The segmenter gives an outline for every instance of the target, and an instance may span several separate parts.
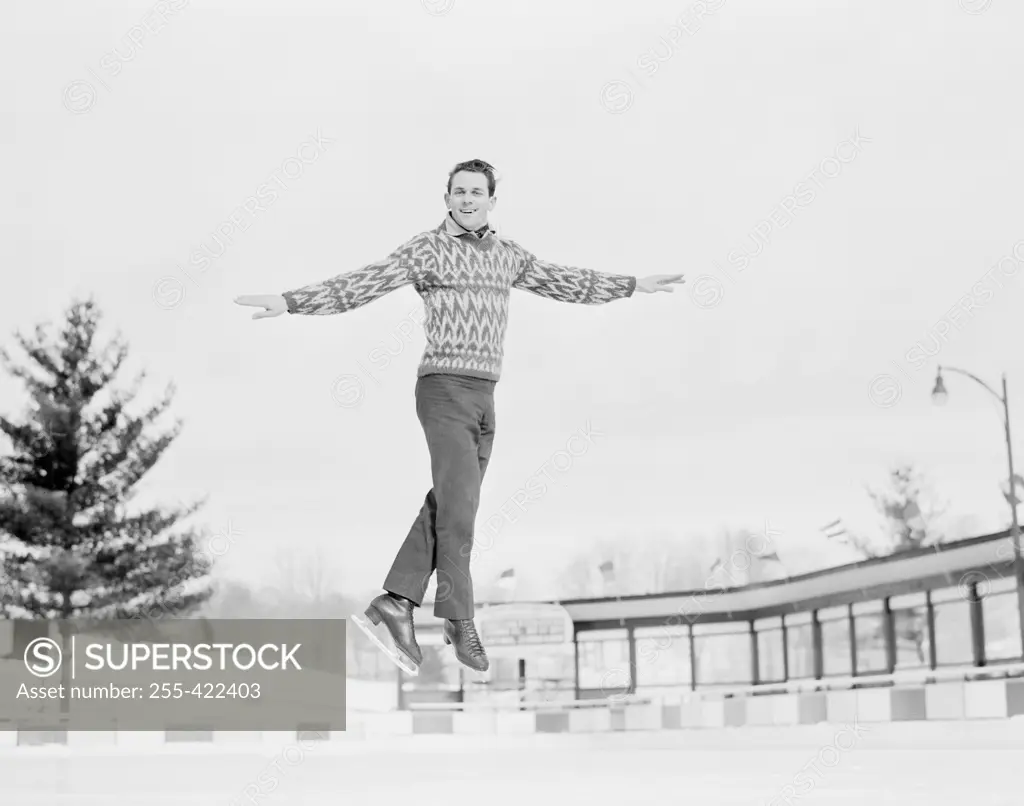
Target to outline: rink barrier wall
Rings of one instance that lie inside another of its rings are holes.
[[[346,732],[319,730],[314,726],[293,731],[221,731],[205,728],[159,731],[65,731],[56,724],[52,730],[24,730],[0,721],[0,747],[58,745],[81,747],[123,746],[141,747],[184,743],[279,744],[291,742],[348,741],[389,736],[572,733],[703,729],[926,721],[1003,720],[1024,716],[1024,678],[936,682],[918,685],[740,695],[696,693],[665,697],[637,697],[557,703],[529,703],[516,710],[479,704],[424,706],[385,713],[351,713]]]

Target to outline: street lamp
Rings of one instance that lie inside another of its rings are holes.
[[[1002,395],[998,394],[992,387],[973,374],[964,370],[942,365],[938,367],[935,386],[932,392],[932,398],[935,404],[941,406],[945,404],[948,398],[942,375],[943,370],[964,375],[982,386],[1003,405],[1004,427],[1007,452],[1009,486],[1007,499],[1011,509],[1011,534],[1014,546],[1014,571],[1018,596],[1019,623],[1022,657],[1024,659],[1024,548],[1022,544],[1020,527],[1018,521],[1016,487],[1017,478],[1015,473],[1012,446],[1006,375],[1002,374]]]

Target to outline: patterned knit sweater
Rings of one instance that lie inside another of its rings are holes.
[[[597,305],[632,296],[637,278],[554,264],[540,260],[512,240],[499,238],[494,230],[472,233],[463,229],[449,216],[435,229],[419,234],[390,254],[387,258],[321,282],[283,293],[289,313],[313,315],[338,314],[358,308],[406,285],[412,285],[424,301],[426,345],[417,375],[438,373],[454,374],[496,381],[500,378],[511,288],[518,288],[559,302]]]

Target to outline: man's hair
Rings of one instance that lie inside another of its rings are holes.
[[[494,196],[496,183],[494,171],[494,167],[485,161],[477,159],[473,159],[465,162],[461,162],[453,167],[448,176],[447,190],[450,194],[454,175],[461,171],[466,171],[476,173],[482,173],[486,176],[488,185],[488,193],[489,197]]]

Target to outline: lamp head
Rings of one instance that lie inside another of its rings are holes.
[[[945,387],[943,379],[941,375],[941,369],[938,369],[935,386],[932,392],[932,399],[935,404],[939,406],[944,406],[948,399],[948,393]]]

